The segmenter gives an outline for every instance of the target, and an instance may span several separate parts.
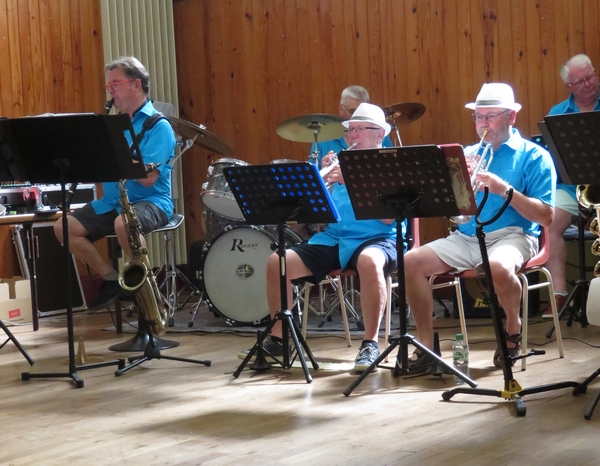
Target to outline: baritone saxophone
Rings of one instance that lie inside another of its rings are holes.
[[[124,290],[136,293],[134,299],[138,309],[142,314],[153,335],[162,336],[166,331],[168,323],[168,311],[151,269],[147,249],[142,240],[143,236],[139,222],[132,205],[129,200],[125,186],[127,180],[120,180],[120,186],[121,214],[127,235],[128,241],[132,254],[132,260],[126,263],[122,271],[119,275],[119,284]]]

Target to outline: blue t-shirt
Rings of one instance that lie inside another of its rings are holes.
[[[513,128],[511,138],[501,145],[494,155],[488,171],[494,173],[508,183],[517,191],[528,197],[538,199],[551,206],[555,205],[556,172],[550,154],[540,146],[528,140],[522,138],[518,131]],[[497,221],[485,227],[484,231],[489,233],[507,227],[521,227],[524,233],[538,237],[541,231],[538,224],[524,218],[510,204]],[[490,193],[479,220],[485,222],[497,214],[505,200],[502,196]],[[476,235],[476,227],[475,216],[472,216],[470,222],[459,225],[459,230],[466,235]],[[481,203],[484,193],[480,190],[476,195],[477,206]],[[473,152],[477,145],[465,148],[465,153]]]
[[[326,155],[331,151],[337,154],[343,150],[348,149],[348,145],[344,137],[340,137],[340,138],[328,141],[317,143],[317,147],[319,152],[317,163],[317,167],[321,169],[322,159]],[[382,147],[393,147],[393,144],[391,140],[389,135],[387,135],[382,142]],[[315,147],[315,143],[313,143],[310,150],[314,152]]]
[[[552,107],[547,115],[557,115],[571,113],[579,113],[580,110],[574,100],[573,94],[570,94],[568,99]],[[560,183],[557,184],[557,188],[566,192],[570,194],[574,201],[577,201],[576,192],[576,185],[567,185]],[[600,95],[593,110],[595,111],[600,111]]]
[[[171,165],[168,161],[174,156],[175,137],[170,123],[165,119],[161,119],[149,130],[144,135],[139,145],[143,160],[145,164],[153,163],[160,164],[158,168],[160,174],[155,183],[150,187],[145,187],[137,181],[131,180],[126,181],[126,189],[130,202],[147,201],[151,202],[158,207],[170,218],[173,212],[173,202],[171,198]],[[120,191],[118,182],[107,182],[102,183],[104,194],[102,198],[91,203],[96,214],[103,214],[114,209],[120,213]],[[135,134],[139,134],[142,130],[143,122],[150,116],[157,112],[149,99],[144,106],[136,112],[132,119],[132,124]],[[130,146],[132,141],[129,131],[125,131],[125,138]]]
[[[345,185],[335,183],[331,195],[341,219],[338,223],[333,223],[329,224],[324,232],[317,233],[311,237],[308,244],[314,244],[332,246],[339,244],[339,256],[341,267],[345,268],[353,254],[360,245],[369,240],[379,238],[383,238],[396,239],[396,222],[387,225],[379,220],[356,220],[350,199]],[[403,221],[402,232],[404,237],[406,232],[405,223]]]

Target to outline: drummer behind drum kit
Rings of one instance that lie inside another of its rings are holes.
[[[203,246],[196,274],[202,289],[202,296],[208,304],[211,311],[224,318],[230,324],[250,324],[265,323],[269,318],[266,290],[266,265],[276,239],[276,228],[272,226],[250,226],[246,224],[241,211],[224,176],[224,169],[228,167],[248,166],[247,162],[232,158],[222,158],[213,162],[207,169],[207,181],[202,185],[201,200],[205,207],[202,224],[208,240]],[[278,125],[277,132],[281,137],[296,142],[317,143],[339,138],[345,134],[341,117],[325,114],[311,114],[288,119]],[[408,102],[382,108],[397,137],[398,145],[401,145],[399,128],[415,121],[423,115],[425,108],[422,104]],[[234,152],[227,145],[202,129],[179,119],[182,132],[176,132],[219,154],[229,156]],[[299,225],[293,230],[287,226],[284,234],[287,246],[298,244],[314,234],[314,226]],[[289,159],[278,159],[271,162],[275,164],[297,162]],[[193,325],[195,314],[189,324]]]

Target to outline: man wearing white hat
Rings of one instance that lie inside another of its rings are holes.
[[[354,371],[364,372],[380,355],[378,344],[379,327],[386,303],[386,276],[396,268],[396,223],[394,219],[382,220],[356,220],[339,165],[325,177],[325,181],[333,184],[332,196],[341,218],[338,223],[329,224],[325,231],[314,235],[309,241],[292,247],[286,252],[286,267],[288,286],[288,310],[292,305],[291,280],[305,277],[314,284],[318,283],[332,270],[350,267],[357,270],[361,285],[361,306],[365,329],[365,335],[355,362]],[[355,144],[356,149],[382,148],[382,142],[391,129],[381,108],[368,103],[361,103],[350,119],[341,123],[345,126],[350,145]],[[275,253],[270,256],[267,266],[267,294],[271,317],[280,309],[279,256]],[[274,327],[272,336],[263,343],[268,356],[279,357],[283,355],[281,322]],[[323,160],[324,167],[332,163],[334,154],[330,152]],[[237,357],[244,359],[249,351],[242,351]]]
[[[506,314],[505,332],[510,356],[519,355],[521,343],[521,320],[519,316],[521,292],[521,284],[516,273],[523,263],[537,253],[541,226],[549,226],[553,219],[556,175],[550,154],[539,146],[523,138],[513,126],[521,105],[515,102],[512,87],[503,83],[485,83],[474,102],[465,106],[472,110],[477,133],[480,137],[487,131],[483,141],[492,145],[494,156],[488,169],[478,174],[475,181],[477,202],[482,201],[484,186],[488,187],[490,195],[481,215],[481,219],[489,219],[497,213],[505,201],[505,193],[512,187],[513,196],[509,206],[496,222],[484,227],[486,244],[497,297]],[[405,256],[406,284],[407,300],[414,317],[421,343],[433,350],[433,326],[432,319],[433,301],[428,277],[450,272],[459,272],[474,268],[482,263],[481,253],[476,235],[476,225],[474,215],[468,223],[459,225],[458,229],[449,236],[410,251]],[[416,350],[410,358],[410,365],[415,369],[429,367],[430,361],[426,354]],[[498,349],[493,359],[494,366],[500,367],[501,355]],[[464,149],[466,154],[474,153],[479,144]]]

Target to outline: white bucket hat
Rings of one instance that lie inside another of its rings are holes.
[[[503,108],[518,111],[522,108],[521,104],[515,102],[513,90],[508,84],[502,83],[484,83],[477,97],[476,102],[467,104],[464,107],[474,110],[477,108]]]
[[[368,103],[361,103],[353,114],[350,120],[342,122],[343,127],[349,128],[349,122],[360,122],[362,121],[374,124],[385,130],[385,137],[391,132],[391,126],[386,121],[385,115],[382,109],[375,105]]]

